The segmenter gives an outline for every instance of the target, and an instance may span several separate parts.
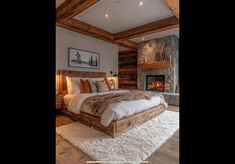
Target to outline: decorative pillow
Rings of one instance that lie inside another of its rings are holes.
[[[77,94],[81,92],[80,89],[80,84],[79,84],[80,82],[80,78],[75,78],[66,76],[67,86],[68,94]]]
[[[101,81],[105,78],[86,78],[76,77],[72,77],[66,76],[67,86],[68,94],[77,94],[81,93],[82,88],[80,82],[81,78],[83,80],[88,80],[86,79],[90,80],[88,79],[94,80]]]
[[[101,81],[105,79],[103,78],[80,78],[83,80],[88,80],[91,92],[92,93],[97,93],[96,81]]]
[[[81,89],[82,89],[82,93],[91,93],[90,85],[89,84],[88,80],[85,81],[85,80],[80,79]]]
[[[98,92],[105,92],[109,91],[108,84],[107,85],[107,80],[105,79],[101,81],[96,81],[96,84]]]
[[[88,80],[90,87],[92,93],[97,93],[96,81],[94,80],[88,79]]]

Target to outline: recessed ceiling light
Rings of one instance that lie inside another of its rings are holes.
[[[146,39],[142,38],[143,41]]]
[[[142,6],[143,4],[143,2],[139,2],[139,5]]]
[[[108,18],[110,16],[107,14],[105,14],[105,18]]]

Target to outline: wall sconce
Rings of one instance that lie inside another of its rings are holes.
[[[116,72],[110,71],[111,76],[107,78],[110,86],[112,90],[117,89],[118,89],[118,74]]]
[[[110,73],[112,77],[117,77],[118,75],[115,71],[114,73],[111,69]]]
[[[115,77],[107,77],[108,82],[111,89],[112,90],[118,89],[118,80],[117,76]]]

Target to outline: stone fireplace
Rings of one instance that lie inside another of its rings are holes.
[[[146,90],[153,91],[157,91],[164,92],[165,90],[165,75],[146,75],[146,77],[145,86]]]
[[[139,43],[138,48],[138,64],[140,64],[143,59],[146,60],[157,60],[157,55],[159,51],[167,58],[171,58],[171,66],[166,68],[145,68],[137,67],[137,89],[140,90],[154,90],[162,92],[166,92],[175,93],[176,87],[176,86],[179,82],[178,67],[178,38],[174,35],[170,35],[172,36],[168,36],[152,40]],[[163,77],[164,75],[164,86],[162,82],[153,82],[157,79],[163,79],[162,75]],[[162,47],[164,47],[164,51],[163,52]],[[162,87],[156,87],[160,85]]]

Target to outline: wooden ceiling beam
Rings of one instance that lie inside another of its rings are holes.
[[[99,39],[116,44],[120,46],[122,46],[132,50],[137,50],[137,43],[133,42],[134,41],[125,40],[115,41],[112,33],[110,33],[94,26],[88,24],[84,22],[74,19],[70,19],[63,23],[58,21],[56,23],[57,26],[73,31],[81,33],[95,38]]]
[[[74,28],[72,29],[76,29],[76,31],[93,37],[107,41],[112,40],[113,40],[113,36],[112,33],[110,33],[94,26],[88,24],[84,22],[80,21],[76,19],[73,19],[66,21],[64,24],[68,26]]]
[[[174,28],[179,27],[179,20],[174,16],[173,16],[163,19],[147,24],[137,27],[125,31],[119,32],[114,34],[114,40],[124,40],[138,37],[143,36],[145,35],[159,32]]]
[[[179,0],[165,0],[165,2],[169,9],[173,12],[175,16],[179,19]]]
[[[130,50],[132,50],[137,51],[138,47],[137,43],[129,40],[118,40],[113,42],[118,45],[129,49]]]
[[[56,10],[56,19],[61,23],[63,23],[70,19],[71,19],[80,13],[96,3],[101,0],[67,0],[59,6]]]

